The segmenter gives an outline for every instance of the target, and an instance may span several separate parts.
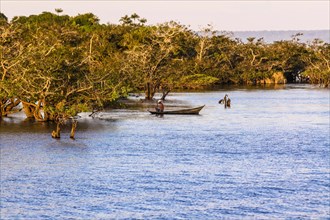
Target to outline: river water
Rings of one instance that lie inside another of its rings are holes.
[[[238,88],[204,92],[184,93],[171,93],[164,105],[195,106],[206,105],[198,116],[165,115],[159,118],[148,113],[145,108],[126,110],[114,110],[105,112],[98,118],[82,117],[79,122],[75,140],[69,139],[69,129],[64,129],[61,140],[51,139],[50,132],[55,125],[24,121],[20,114],[7,118],[0,123],[1,173],[1,219],[184,219],[330,219],[330,195],[329,90],[307,85],[288,85],[279,89],[254,89]],[[217,102],[227,92],[233,104],[229,110]]]

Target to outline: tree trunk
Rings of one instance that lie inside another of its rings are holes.
[[[0,120],[4,115],[3,105],[2,102],[0,102]]]
[[[34,116],[36,120],[41,122],[45,121],[41,113],[41,110],[42,102],[43,101],[39,100],[34,112]]]
[[[155,93],[154,88],[153,89],[151,83],[147,82],[149,83],[146,83],[145,88],[145,99],[148,100],[152,100],[153,97]]]
[[[30,105],[27,105],[29,104],[23,102],[23,110],[27,118],[34,118],[34,112],[33,114],[34,110],[34,106]]]
[[[59,119],[56,123],[56,130],[52,131],[52,138],[54,138],[59,139],[60,137],[60,128],[61,122]]]
[[[48,121],[54,121],[55,119],[55,118],[54,114],[49,113],[44,111],[45,117],[45,119],[46,117]]]
[[[20,104],[20,100],[11,98],[12,99],[5,99],[1,100],[0,107],[0,118],[4,116],[7,116],[8,114],[16,112],[16,111],[12,111],[13,109],[14,108]],[[20,110],[16,110],[18,111]]]
[[[75,136],[75,132],[77,125],[78,121],[73,119],[72,124],[72,126],[70,136],[71,139],[75,139],[74,136]]]
[[[162,94],[161,100],[165,100],[166,96],[169,94],[170,90],[164,90],[163,89]]]

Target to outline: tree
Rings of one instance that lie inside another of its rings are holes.
[[[18,99],[23,103],[24,109],[28,117],[32,117],[39,121],[56,121],[58,128],[63,121],[70,117],[76,115],[78,111],[86,110],[86,104],[82,99],[82,94],[92,87],[84,77],[88,66],[81,61],[84,59],[82,51],[86,49],[82,45],[83,39],[77,29],[71,26],[68,17],[58,19],[54,14],[44,13],[38,16],[32,16],[24,19],[18,18],[13,25],[20,30],[15,38],[15,42],[24,52],[23,56],[19,54],[14,57],[19,60],[14,67],[10,69],[10,75],[6,76],[7,81],[14,86],[3,85],[10,97]],[[59,137],[59,128],[54,137]],[[8,69],[3,68],[5,73]]]
[[[138,14],[134,13],[133,14],[129,16],[127,15],[123,16],[119,21],[120,21],[121,25],[126,26],[136,27],[137,26],[143,26],[147,21],[148,20],[144,18],[140,18],[140,16]]]
[[[316,84],[322,85],[326,87],[330,86],[330,44],[324,42],[317,39],[316,39],[309,45],[311,52],[309,55],[304,57],[305,61],[308,65],[306,69],[303,73],[303,76],[307,78],[311,83]]]
[[[58,15],[64,11],[60,8],[58,8],[56,9],[55,10]]]
[[[6,15],[0,12],[0,25],[4,23],[7,23],[8,22],[8,18],[5,16]]]
[[[217,31],[214,31],[212,26],[209,24],[207,25],[209,26],[201,30],[197,36],[198,40],[198,44],[196,46],[196,53],[197,51],[196,60],[196,64],[201,64],[205,58],[205,57],[209,55],[208,51],[213,45],[211,40],[212,36],[214,36],[216,32]]]
[[[125,35],[123,43],[128,48],[125,52],[127,61],[125,68],[125,72],[129,75],[133,76],[132,78],[136,79],[137,88],[141,88],[144,87],[145,95],[145,99],[150,100],[152,99],[164,80],[174,73],[166,70],[177,47],[175,39],[179,34],[185,30],[186,28],[174,22],[170,22],[168,23],[162,24],[156,27],[140,27]]]
[[[28,45],[25,43],[20,43],[19,40],[22,34],[22,30],[20,26],[15,26],[8,23],[1,23],[0,26],[0,118],[9,114],[20,102],[20,101],[17,95],[17,85],[15,82],[15,77],[18,73],[17,68],[28,56],[24,48]]]

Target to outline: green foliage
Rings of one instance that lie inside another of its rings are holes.
[[[203,74],[195,74],[193,75],[189,75],[182,78],[181,82],[184,86],[186,88],[198,89],[207,87],[212,85],[220,79],[214,77]]]
[[[134,13],[133,14],[129,16],[127,15],[124,16],[119,20],[122,25],[125,26],[132,26],[130,27],[138,26],[142,26],[148,21],[144,18],[140,18],[140,16],[138,14]]]
[[[302,76],[306,78],[312,83],[323,85],[327,87],[330,85],[330,44],[325,43],[316,39],[314,42],[312,42],[310,46],[311,50],[308,55],[303,57],[304,58],[304,62],[306,65],[306,69],[303,73],[302,71]]]
[[[64,11],[60,8],[56,8],[55,11],[55,12],[59,14],[63,12]]]
[[[88,14],[83,14],[75,16],[76,17],[71,18],[71,21],[74,26],[78,26],[82,31],[90,32],[94,30],[99,24],[99,18],[93,14],[91,13],[86,13]]]
[[[0,12],[0,25],[6,24],[8,22],[8,18],[5,16],[6,15]]]

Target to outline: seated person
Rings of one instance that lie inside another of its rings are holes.
[[[163,100],[158,100],[157,105],[155,108],[157,112],[163,112],[164,110],[164,105],[162,101]]]

